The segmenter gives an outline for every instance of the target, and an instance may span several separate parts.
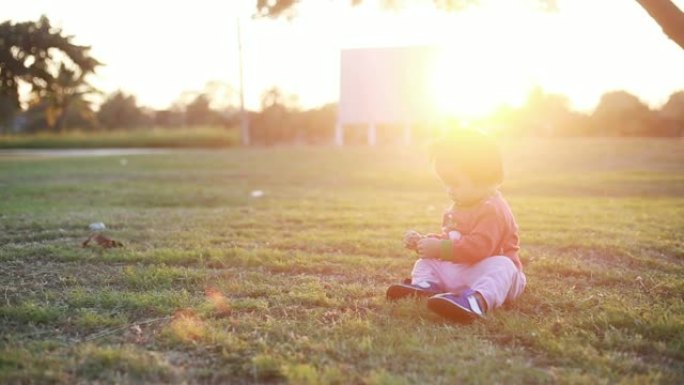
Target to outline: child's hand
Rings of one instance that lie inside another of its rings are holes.
[[[417,244],[419,240],[424,238],[424,236],[418,232],[414,230],[409,230],[405,233],[404,238],[404,243],[405,247],[409,249],[416,250],[417,248]]]
[[[441,240],[433,238],[423,238],[417,242],[417,250],[420,255],[425,258],[430,258],[437,259],[440,257],[441,245]]]

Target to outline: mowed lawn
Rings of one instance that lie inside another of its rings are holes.
[[[520,225],[528,289],[519,301],[470,326],[454,325],[427,311],[424,301],[385,302],[385,287],[409,275],[416,256],[402,247],[402,232],[412,228],[425,232],[439,230],[441,214],[450,202],[430,168],[424,148],[270,148],[180,151],[166,154],[77,158],[0,157],[0,383],[43,383],[402,384],[684,384],[684,143],[680,140],[565,139],[509,141],[503,144],[509,176],[503,188]],[[126,244],[120,249],[81,248],[91,222],[105,222],[108,235]]]

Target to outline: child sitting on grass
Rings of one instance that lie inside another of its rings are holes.
[[[431,146],[431,157],[436,173],[445,185],[454,205],[443,215],[442,233],[424,235],[410,229],[404,236],[405,245],[417,251],[420,256],[413,267],[412,278],[403,283],[390,286],[386,293],[389,301],[407,297],[429,297],[427,301],[428,308],[454,321],[465,323],[483,317],[488,312],[517,297],[523,292],[526,282],[518,255],[519,246],[518,227],[509,206],[498,190],[503,178],[502,159],[498,148],[491,137],[476,131],[460,130],[440,139]]]

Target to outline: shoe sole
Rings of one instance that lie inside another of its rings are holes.
[[[452,302],[447,299],[439,297],[429,298],[427,304],[428,308],[438,314],[453,321],[463,324],[467,324],[471,323],[479,317],[475,314]]]
[[[400,285],[393,285],[388,288],[386,295],[387,300],[396,300],[408,297],[413,297],[417,298],[420,297],[428,297],[434,295],[435,293],[422,290],[406,286]]]

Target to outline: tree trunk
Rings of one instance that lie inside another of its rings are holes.
[[[60,134],[64,132],[67,114],[68,109],[69,107],[69,103],[64,103],[62,106],[57,109],[59,113],[56,119],[54,129],[56,132]]]
[[[684,49],[684,14],[671,0],[636,0],[661,27],[663,31],[666,35],[683,49]]]

